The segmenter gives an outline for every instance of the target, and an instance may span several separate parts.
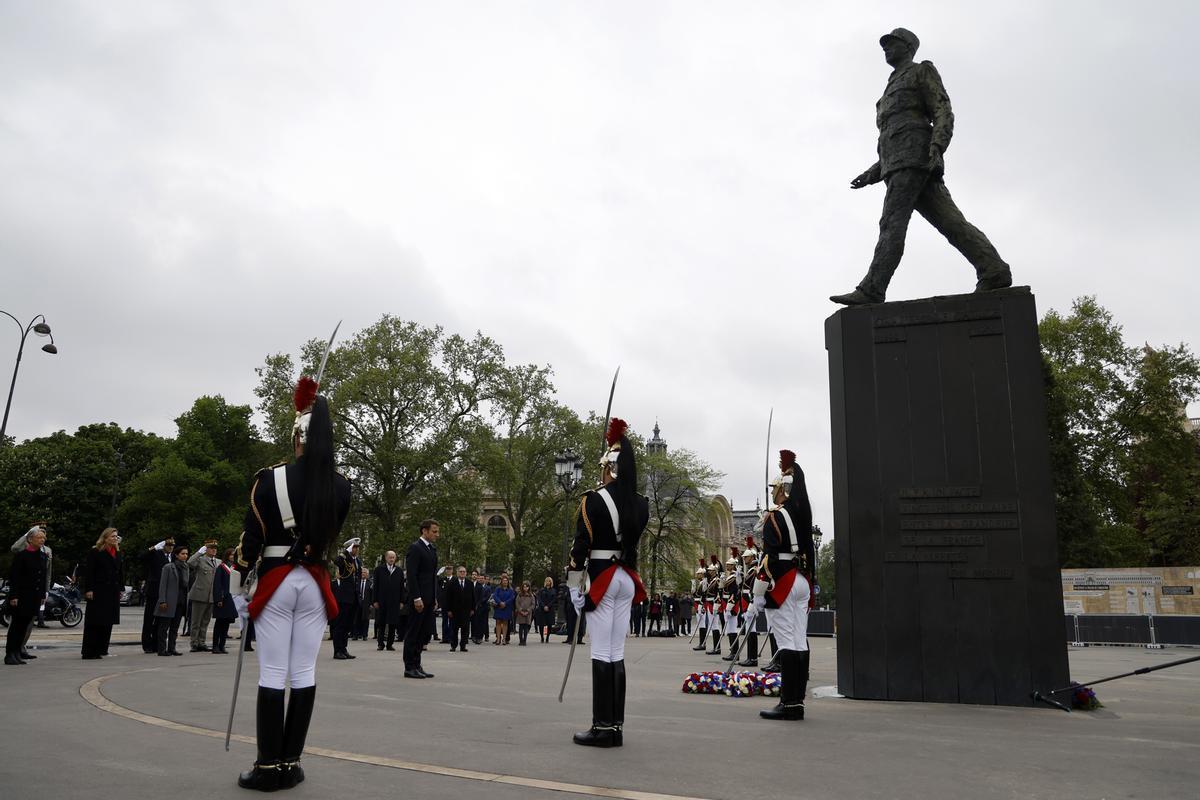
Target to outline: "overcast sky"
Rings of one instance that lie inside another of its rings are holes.
[[[1200,4],[1111,2],[870,4],[646,2],[126,3],[0,2],[0,307],[24,319],[45,313],[61,350],[53,357],[27,346],[8,427],[19,440],[102,420],[172,435],[173,419],[204,393],[252,404],[255,365],[345,321],[346,335],[389,313],[468,335],[478,329],[499,341],[512,361],[552,364],[561,399],[582,413],[602,409],[612,370],[623,365],[614,411],[646,435],[657,419],[670,446],[693,449],[726,474],[724,492],[738,509],[760,497],[767,410],[775,408],[774,445],[795,449],[807,473],[816,521],[831,532],[828,376],[822,321],[835,310],[826,296],[853,288],[871,258],[883,186],[852,192],[847,182],[875,159],[874,105],[888,76],[877,38],[900,24],[915,31],[944,78],[957,117],[946,182],[968,217],[987,233],[1044,313],[1088,292],[1114,313],[1132,344],[1199,343],[1196,247],[1200,73],[1193,54]],[[889,300],[971,291],[974,272],[924,221],[916,217]],[[17,327],[0,318],[0,373],[8,377]]]

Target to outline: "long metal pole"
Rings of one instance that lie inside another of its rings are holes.
[[[29,329],[25,329],[22,334],[20,344],[17,355],[5,409],[2,423],[0,423],[0,447],[5,441],[5,434],[15,387],[15,385],[22,356],[23,348]]]

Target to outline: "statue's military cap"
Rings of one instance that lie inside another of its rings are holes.
[[[881,46],[885,44],[888,39],[896,39],[901,41],[908,45],[913,53],[915,54],[920,44],[919,38],[912,32],[903,28],[897,28],[892,31],[883,35],[879,40]]]

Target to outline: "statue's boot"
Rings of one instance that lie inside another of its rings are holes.
[[[849,306],[872,304],[883,303],[885,298],[882,296],[876,296],[868,294],[860,289],[856,289],[846,294],[830,296],[830,300],[836,303]]]

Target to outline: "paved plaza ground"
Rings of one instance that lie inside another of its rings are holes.
[[[646,800],[742,798],[1200,798],[1200,663],[1117,681],[1096,689],[1106,707],[1098,712],[1067,714],[1056,710],[868,702],[824,696],[808,700],[808,720],[773,724],[756,715],[771,699],[684,695],[679,688],[687,672],[723,666],[717,657],[693,653],[682,639],[629,639],[627,651],[629,683],[624,749],[598,750],[571,745],[571,733],[588,725],[590,672],[585,648],[580,650],[564,704],[556,696],[568,647],[552,644],[473,647],[463,655],[432,642],[424,664],[435,680],[404,680],[399,652],[377,652],[373,643],[352,643],[356,661],[334,661],[327,641],[318,667],[318,701],[305,762],[308,780],[290,792],[297,797],[512,798],[614,797]],[[38,660],[26,667],[3,667],[0,678],[0,798],[103,796],[122,799],[249,797],[233,783],[237,772],[252,762],[257,661],[248,653],[231,752],[222,750],[236,656],[193,654],[167,659],[142,654],[139,646],[113,646],[114,656],[97,662],[79,659],[78,633],[53,626],[34,635]],[[1194,650],[1086,647],[1070,651],[1073,678],[1081,681],[1190,656]],[[836,643],[813,638],[812,688],[833,687]],[[131,640],[135,609],[113,642]]]

